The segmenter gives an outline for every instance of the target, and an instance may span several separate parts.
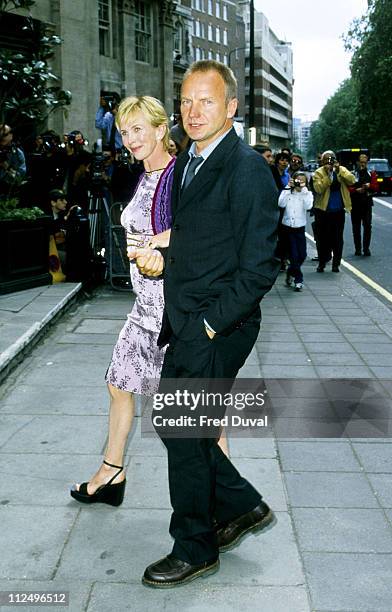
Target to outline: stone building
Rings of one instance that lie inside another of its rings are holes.
[[[161,99],[170,114],[173,107],[173,51],[176,2],[171,0],[37,0],[31,11],[32,17],[49,25],[52,31],[60,36],[63,41],[52,61],[53,70],[61,79],[61,88],[72,91],[72,102],[65,117],[58,112],[52,115],[49,126],[61,134],[79,128],[91,143],[100,135],[95,126],[95,116],[101,90],[117,92],[121,97],[133,94],[149,94]]]
[[[72,91],[72,102],[65,115],[57,111],[50,115],[48,127],[61,134],[78,129],[92,143],[101,135],[95,127],[95,118],[101,91],[117,93],[121,97],[134,94],[148,94],[161,99],[169,115],[179,110],[181,82],[185,71],[192,61],[204,58],[212,58],[231,65],[239,81],[239,119],[243,118],[245,98],[245,25],[238,11],[238,1],[226,0],[36,0],[31,10],[31,16],[48,27],[51,32],[61,37],[62,43],[55,51],[55,57],[50,61],[54,73],[60,77],[59,84],[62,89]],[[26,11],[18,10],[20,14],[27,15]]]
[[[293,56],[290,42],[283,41],[271,30],[268,20],[263,13],[255,11],[254,16],[255,32],[254,30],[255,59],[254,63],[255,71],[255,124],[258,141],[268,141],[271,147],[278,150],[282,147],[289,145],[292,139],[293,78]],[[249,87],[249,39],[250,9],[248,0],[239,0],[238,4],[245,22],[246,40],[248,46],[245,73],[246,77],[245,88]],[[247,125],[247,115],[250,100],[246,99],[245,108]]]

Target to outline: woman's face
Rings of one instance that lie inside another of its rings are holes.
[[[278,161],[278,166],[279,170],[283,171],[288,167],[289,163],[288,159],[283,158]]]
[[[164,126],[154,127],[140,110],[129,117],[122,123],[120,131],[124,145],[138,161],[146,161],[156,150],[157,146],[161,143],[164,132]]]

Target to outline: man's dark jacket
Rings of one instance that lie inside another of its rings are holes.
[[[277,191],[267,162],[240,139],[232,128],[203,164],[189,186],[181,192],[182,175],[189,158],[187,151],[180,155],[175,165],[172,198],[173,223],[170,243],[166,257],[164,277],[165,309],[159,345],[166,344],[171,332],[184,340],[190,340],[204,332],[204,318],[217,334],[228,335],[234,328],[242,326],[247,319],[260,318],[259,302],[272,286],[276,278],[280,263],[275,256],[278,216]]]

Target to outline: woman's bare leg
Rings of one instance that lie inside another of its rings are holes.
[[[125,446],[133,422],[135,402],[133,394],[125,391],[119,390],[108,383],[108,389],[110,396],[109,429],[108,440],[104,456],[105,460],[114,465],[123,466]],[[92,494],[101,486],[111,479],[117,470],[104,464],[102,464],[98,470],[90,480],[88,486],[88,494]],[[123,471],[112,483],[118,483],[125,479],[125,472]]]
[[[223,452],[224,452],[226,456],[230,458],[230,454],[229,450],[228,441],[226,435],[225,429],[223,428],[219,439],[218,444]]]

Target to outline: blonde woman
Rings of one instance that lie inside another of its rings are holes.
[[[156,384],[159,379],[165,351],[157,347],[157,338],[160,330],[164,303],[162,278],[148,278],[140,273],[135,263],[131,260],[130,269],[133,290],[136,295],[135,303],[119,336],[106,375],[106,380],[110,397],[109,434],[103,464],[88,482],[73,486],[70,496],[81,502],[86,503],[103,502],[117,507],[123,500],[126,480],[123,465],[124,450],[133,419],[135,402],[133,394],[152,395],[156,390]],[[162,104],[155,98],[147,96],[125,98],[120,104],[116,120],[124,145],[137,160],[143,161],[144,170],[132,199],[122,213],[121,222],[127,232],[128,242],[140,247],[151,241],[154,235],[158,237],[155,243],[159,245],[159,235],[168,230],[171,225],[170,196],[175,159],[169,153],[169,141],[168,118]]]

